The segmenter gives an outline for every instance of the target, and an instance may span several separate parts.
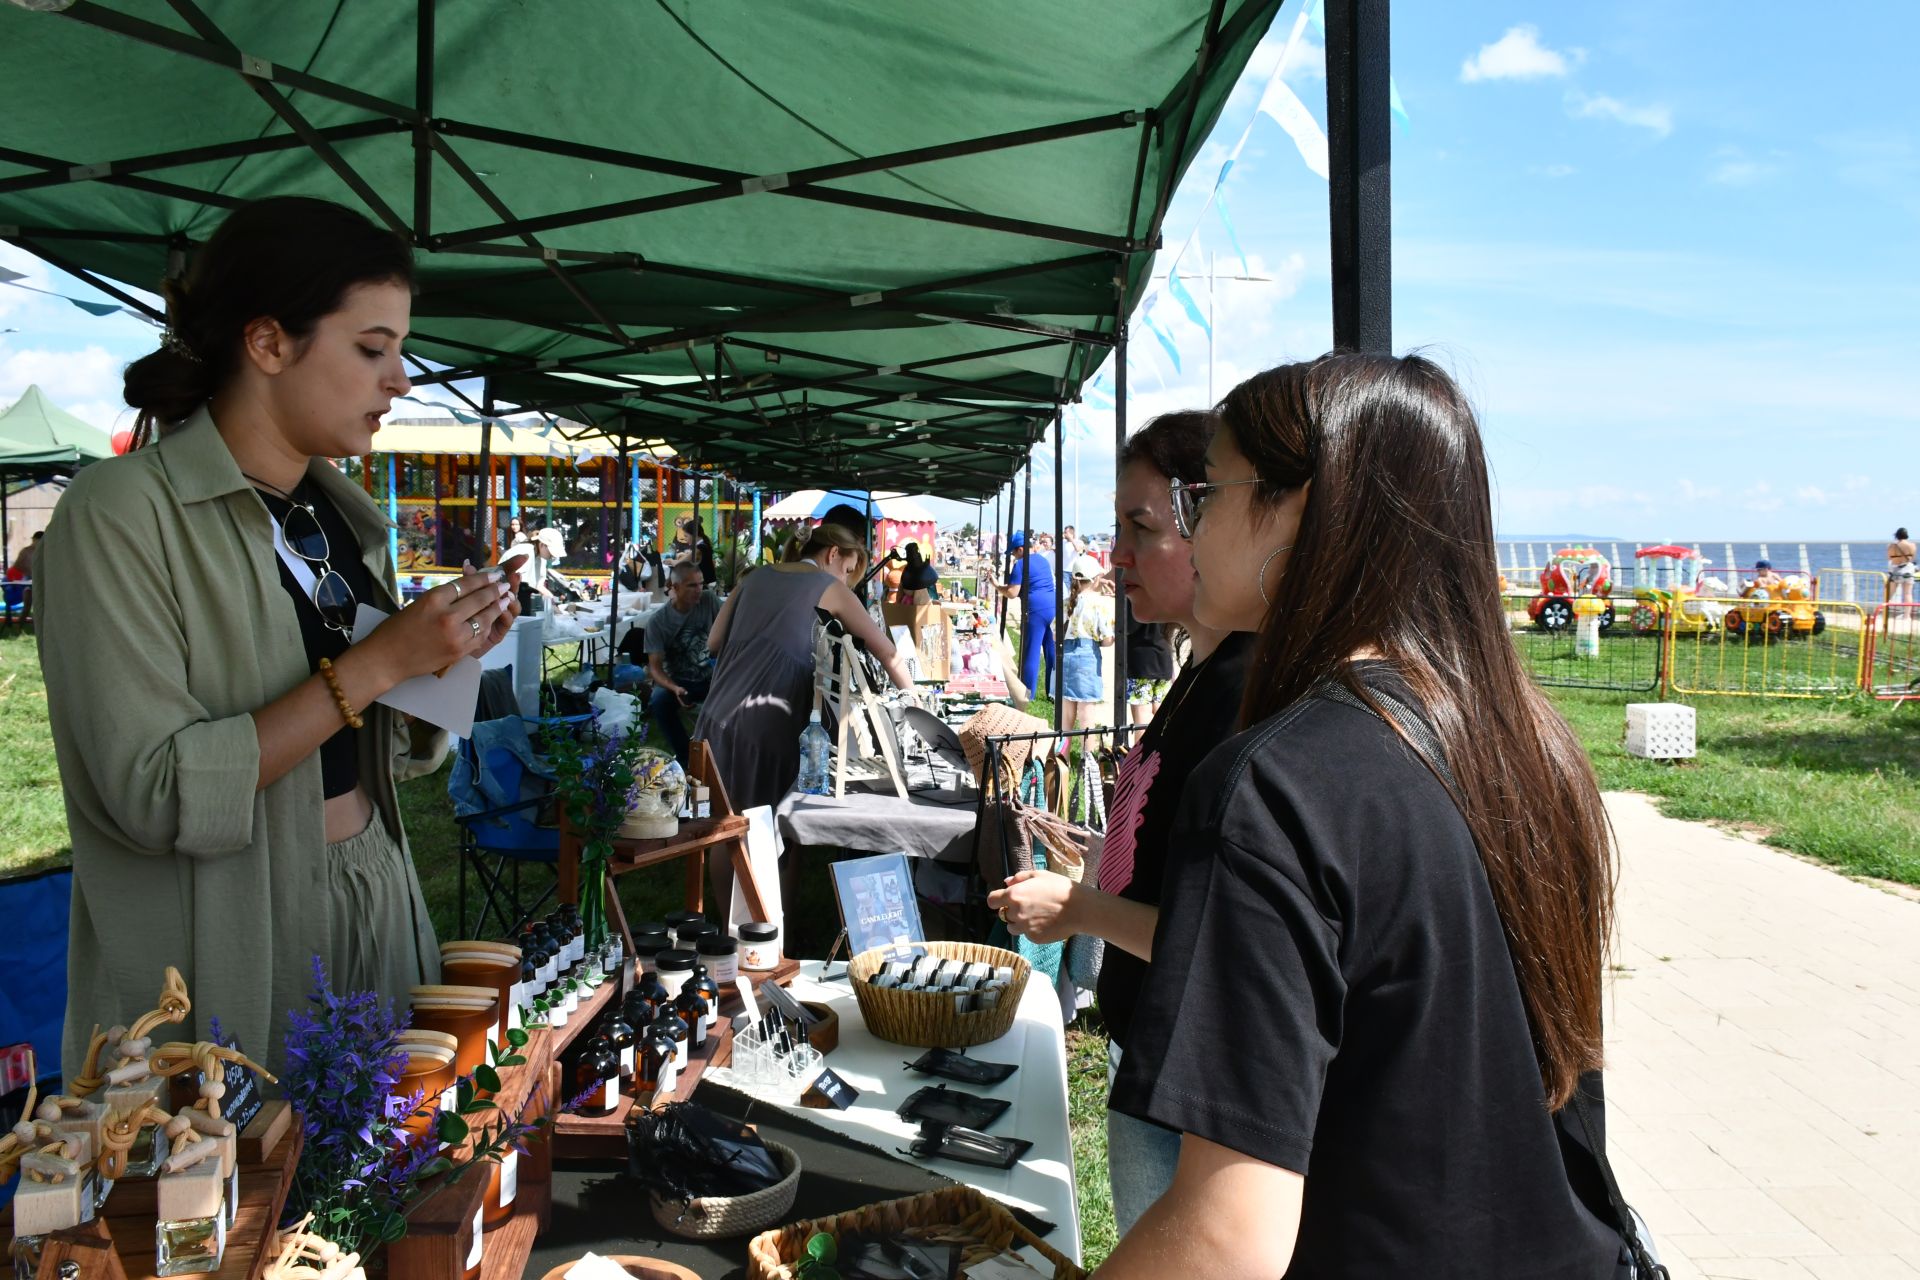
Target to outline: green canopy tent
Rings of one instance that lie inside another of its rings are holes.
[[[37,385],[30,385],[15,403],[0,415],[0,570],[12,563],[5,504],[13,482],[22,479],[38,482],[55,475],[69,474],[80,466],[113,455],[110,434],[55,405]]]
[[[1119,337],[1119,320],[1139,295],[1169,196],[1281,0],[1156,0],[1135,4],[901,6],[884,0],[821,7],[588,0],[569,5],[260,6],[243,0],[58,2],[0,8],[0,79],[37,88],[12,108],[0,157],[0,219],[8,239],[125,297],[115,281],[157,287],[237,202],[269,194],[306,193],[352,202],[409,236],[423,251],[412,352],[443,367],[421,382],[491,377],[496,401],[563,405],[587,397],[699,460],[789,488],[853,465],[871,485],[924,488],[934,463],[941,489],[963,496],[992,492]]]
[[[151,314],[152,305],[126,289],[175,277],[229,208],[267,194],[304,193],[352,202],[409,237],[422,253],[412,348],[427,384],[486,378],[488,399],[585,417],[620,435],[667,439],[683,456],[776,487],[862,485],[982,496],[997,491],[1125,331],[1174,189],[1282,0],[1162,0],[910,5],[874,0],[819,6],[583,0],[570,4],[265,5],[231,0],[14,0],[0,4],[0,81],[35,87],[11,104],[0,148],[0,236]],[[1386,0],[1327,0],[1336,342],[1381,346],[1386,312]],[[1126,437],[1124,356],[1115,361],[1117,439]]]

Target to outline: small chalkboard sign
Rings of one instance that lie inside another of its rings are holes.
[[[234,1124],[237,1132],[244,1131],[261,1109],[265,1100],[256,1077],[252,1071],[241,1063],[220,1061],[225,1065],[223,1080],[225,1092],[220,1101],[220,1115]],[[222,1040],[223,1047],[245,1053],[236,1037],[228,1036]]]
[[[802,1099],[803,1105],[818,1108],[848,1109],[859,1097],[859,1091],[849,1084],[829,1068],[822,1070],[819,1076],[808,1089]]]

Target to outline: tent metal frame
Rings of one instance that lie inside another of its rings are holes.
[[[0,161],[39,171],[0,179],[0,195],[96,181],[213,208],[233,208],[236,198],[167,180],[166,173],[197,165],[305,149],[376,216],[423,251],[493,256],[530,264],[455,282],[430,282],[423,297],[463,297],[550,278],[579,308],[577,324],[503,305],[474,313],[604,343],[604,349],[541,360],[432,336],[429,316],[421,340],[473,355],[467,364],[421,375],[421,386],[531,374],[552,382],[553,394],[528,397],[535,407],[594,406],[607,416],[595,430],[612,436],[660,435],[781,484],[808,480],[852,447],[887,465],[870,469],[875,484],[905,483],[936,467],[984,496],[1018,473],[1017,459],[1046,433],[1102,351],[1116,357],[1116,445],[1126,435],[1126,294],[1138,255],[1156,250],[1198,115],[1200,91],[1220,49],[1278,13],[1282,0],[1243,4],[1228,15],[1226,0],[1211,0],[1191,67],[1161,102],[1126,110],[775,173],[755,173],[441,117],[435,113],[435,0],[415,0],[413,102],[393,100],[246,52],[193,0],[167,0],[187,31],[80,0],[57,15],[126,40],[232,71],[269,107],[286,132],[126,158],[74,160],[0,147]],[[543,242],[542,234],[763,194],[810,201],[1079,247],[1086,252],[1036,263],[860,292]],[[1379,351],[1391,348],[1390,149],[1387,0],[1327,0],[1328,118],[1335,347]],[[1138,158],[1125,228],[1118,233],[847,190],[836,181],[944,160],[1126,130],[1138,131]],[[515,214],[460,152],[464,141],[638,170],[695,183],[685,190],[531,216]],[[756,341],[746,334],[868,308],[920,320],[1015,333],[1030,341],[890,367]],[[743,309],[723,321],[635,333],[592,292],[593,279],[607,273],[662,274],[796,299]],[[971,311],[944,304],[940,295],[1022,276],[1085,270],[1110,263],[1119,305],[1087,327],[1042,316]],[[53,244],[95,241],[166,245],[181,266],[195,242],[183,235],[0,224],[0,236],[145,314],[163,318],[157,309]],[[930,368],[1050,346],[1064,348],[1064,368],[1049,394],[929,372]],[[395,133],[412,134],[415,160],[409,209],[396,209],[352,164],[354,143]],[[705,399],[675,393],[618,370],[622,358],[677,348],[694,357]],[[442,170],[458,179],[496,216],[493,224],[435,229],[433,183]],[[741,378],[728,346],[848,369],[826,378]],[[365,112],[366,119],[317,128],[289,97],[296,92]],[[875,429],[898,419],[865,411],[908,403],[974,411],[907,423],[909,433]],[[963,427],[973,465],[911,453],[913,443],[954,453],[963,440],[942,438],[942,429]],[[812,391],[853,395],[851,402],[792,408],[787,397]],[[1171,141],[1157,190],[1146,191],[1146,166],[1155,144]],[[592,373],[630,387],[587,390],[560,372]],[[899,378],[927,385],[927,393],[868,385]],[[712,343],[712,375],[700,370],[695,348]],[[1143,234],[1134,234],[1143,202],[1151,209]],[[1124,653],[1116,663],[1117,689],[1124,684]]]

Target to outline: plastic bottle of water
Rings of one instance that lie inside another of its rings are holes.
[[[816,709],[811,712],[809,723],[800,735],[800,765],[796,789],[804,794],[825,795],[830,791],[829,762],[831,742],[823,727],[820,710]]]

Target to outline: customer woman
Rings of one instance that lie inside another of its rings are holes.
[[[286,1012],[303,1007],[317,954],[339,989],[370,989],[403,1001],[410,985],[438,980],[438,951],[401,825],[392,767],[409,742],[399,715],[375,701],[402,681],[487,652],[510,629],[515,581],[470,572],[400,609],[382,511],[328,459],[366,455],[391,401],[409,390],[400,350],[409,329],[412,267],[406,243],[346,208],[314,199],[275,198],[237,208],[195,254],[184,282],[166,285],[170,323],[161,348],[127,367],[124,397],[138,412],[135,450],[82,471],[58,506],[42,553],[53,568],[37,630],[74,854],[65,1050],[70,1070],[81,1064],[91,1029],[121,1023],[150,1007],[165,966],[179,967],[193,996],[192,1023],[168,1034],[179,1040],[203,1039],[212,1015],[258,1059],[278,1061]],[[357,606],[389,615],[356,633]]]
[[[1473,413],[1453,381],[1427,359],[1341,354],[1260,373],[1223,399],[1204,481],[1176,494],[1176,510],[1193,539],[1197,618],[1210,626],[1259,629],[1237,735],[1209,754],[1188,782],[1144,990],[1109,1105],[1184,1135],[1173,1184],[1122,1240],[1102,1276],[1613,1277],[1620,1249],[1585,1151],[1555,1121],[1601,1062],[1602,963],[1612,906],[1609,828],[1582,748],[1518,664],[1498,599],[1487,473]],[[1422,564],[1419,575],[1381,575],[1380,562]],[[1581,1103],[1598,1125],[1597,1095]]]
[[[1103,648],[1112,645],[1115,633],[1114,604],[1104,568],[1088,554],[1079,556],[1070,564],[1071,589],[1061,654],[1063,713],[1062,726],[1067,732],[1099,724],[1106,698],[1103,686]]]
[[[814,709],[816,609],[827,612],[881,661],[894,685],[909,690],[913,684],[895,647],[857,600],[851,588],[866,570],[867,554],[863,541],[843,526],[822,523],[794,547],[786,562],[767,566],[743,579],[724,603],[708,634],[708,648],[716,657],[715,675],[695,728],[695,739],[706,739],[734,810],[777,804],[794,786],[800,763],[799,739]],[[722,911],[731,896],[731,871],[722,859],[710,859],[710,871]]]
[[[1252,636],[1207,626],[1194,617],[1194,574],[1189,548],[1175,527],[1169,482],[1203,480],[1211,421],[1207,413],[1181,412],[1160,416],[1128,440],[1120,459],[1117,505],[1118,529],[1112,556],[1133,616],[1161,625],[1179,625],[1192,636],[1193,656],[1138,742],[1119,764],[1095,886],[1077,884],[1051,872],[1022,872],[988,898],[1014,931],[1046,943],[1077,933],[1103,937],[1108,943],[1098,981],[1098,1005],[1109,1037],[1109,1077],[1131,1045],[1134,1013],[1150,960],[1163,878],[1175,855],[1170,832],[1191,771],[1231,727],[1241,702]],[[1179,1133],[1109,1108],[1107,1115],[1108,1167],[1116,1225],[1124,1233],[1171,1184],[1180,1145]]]

